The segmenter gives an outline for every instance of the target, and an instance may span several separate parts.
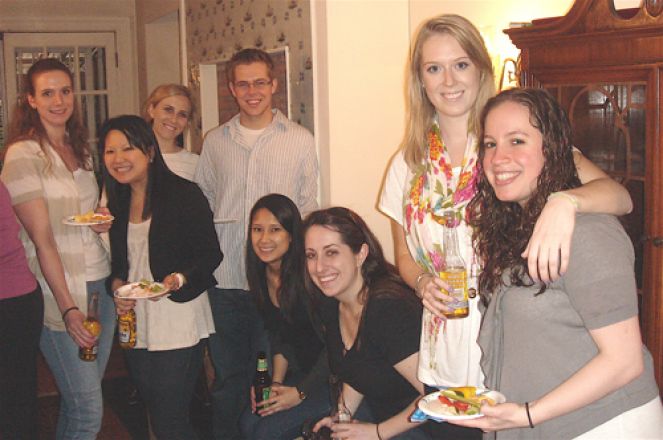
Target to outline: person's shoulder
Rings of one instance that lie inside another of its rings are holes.
[[[23,139],[14,142],[7,147],[7,155],[16,155],[29,154],[42,150],[38,142],[34,140],[30,139]]]
[[[313,138],[313,136],[309,130],[301,125],[287,118],[278,108],[275,112],[274,118],[276,123],[282,126],[284,130],[303,137],[308,138]]]
[[[578,214],[576,218],[576,224],[572,241],[572,253],[578,253],[583,251],[587,251],[591,254],[597,253],[610,252],[610,249],[632,249],[632,243],[626,232],[616,216],[606,214]]]

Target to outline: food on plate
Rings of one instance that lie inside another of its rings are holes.
[[[100,214],[93,211],[88,211],[87,213],[73,216],[74,222],[79,223],[93,223],[100,222],[98,223],[109,221],[113,219],[113,217],[109,215]]]
[[[156,282],[152,282],[145,280],[140,280],[142,281],[132,283],[121,287],[116,291],[115,296],[123,298],[151,298],[156,297],[168,291],[163,284]]]
[[[445,407],[445,411],[450,415],[472,415],[479,414],[481,405],[485,401],[491,406],[496,404],[495,400],[485,395],[477,395],[477,391],[475,387],[457,387],[439,391],[438,399]]]

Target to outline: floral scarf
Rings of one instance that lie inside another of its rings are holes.
[[[444,255],[442,247],[442,233],[445,222],[444,212],[451,210],[455,213],[455,222],[452,227],[463,223],[467,224],[467,205],[476,193],[478,176],[477,159],[477,147],[475,138],[470,135],[465,149],[458,181],[454,183],[453,169],[448,151],[441,139],[439,126],[436,121],[428,132],[428,145],[426,161],[412,170],[412,177],[410,181],[410,189],[404,200],[405,230],[409,248],[417,263],[423,268],[432,273],[438,273],[442,269],[444,262]],[[422,336],[430,354],[430,368],[436,369],[435,346],[444,321],[428,313],[428,319],[424,319],[425,330]],[[469,278],[475,276],[476,272],[475,258],[471,249],[461,249],[461,253],[465,255]],[[469,279],[471,284],[476,280]]]

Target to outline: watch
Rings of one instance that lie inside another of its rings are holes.
[[[306,393],[300,390],[296,387],[297,392],[298,390],[299,399],[302,401],[306,399],[307,397]]]

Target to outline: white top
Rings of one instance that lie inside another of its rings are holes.
[[[252,129],[239,124],[238,128],[241,135],[247,146],[253,147],[259,138],[265,130],[265,128],[257,129]]]
[[[99,235],[93,231],[88,227],[82,227],[83,244],[84,248],[86,267],[86,277],[87,281],[96,281],[106,278],[110,273],[110,266],[109,255],[102,245],[99,239]],[[78,190],[80,200],[81,214],[96,210],[97,205],[98,191],[95,184],[90,185],[88,172],[79,168],[73,172],[74,180]]]
[[[198,343],[201,339],[208,338],[215,330],[207,292],[205,292],[196,298],[188,302],[178,303],[163,297],[158,301],[144,300],[137,300],[135,305],[137,338],[135,348],[142,348],[151,351],[169,350],[190,347]],[[154,281],[149,266],[149,252],[148,237],[151,220],[138,224],[128,223],[127,247],[129,268],[128,279],[133,282],[143,280]]]
[[[181,151],[174,153],[161,153],[167,166],[172,172],[179,176],[188,180],[192,181],[199,157],[198,155],[190,152],[183,148]]]
[[[479,296],[470,299],[470,309],[468,318],[446,320],[446,323],[437,321],[432,313],[424,308],[420,344],[418,377],[423,383],[433,386],[483,386],[483,376],[480,366],[481,352],[477,343],[477,338],[481,321],[481,315],[478,308]],[[410,191],[412,176],[401,152],[394,157],[389,168],[379,203],[379,210],[403,226],[404,211],[407,201],[405,195]],[[413,237],[408,236],[407,243],[413,259],[420,252],[442,242],[443,227],[437,223],[428,215],[423,220],[423,225],[428,232],[424,237],[424,243],[415,243]],[[471,230],[464,221],[457,226],[460,251],[468,269],[472,263],[471,248]],[[451,185],[456,187],[461,168],[456,166],[452,171]],[[430,331],[435,324],[441,327],[435,331]],[[468,283],[476,282],[468,276]]]

